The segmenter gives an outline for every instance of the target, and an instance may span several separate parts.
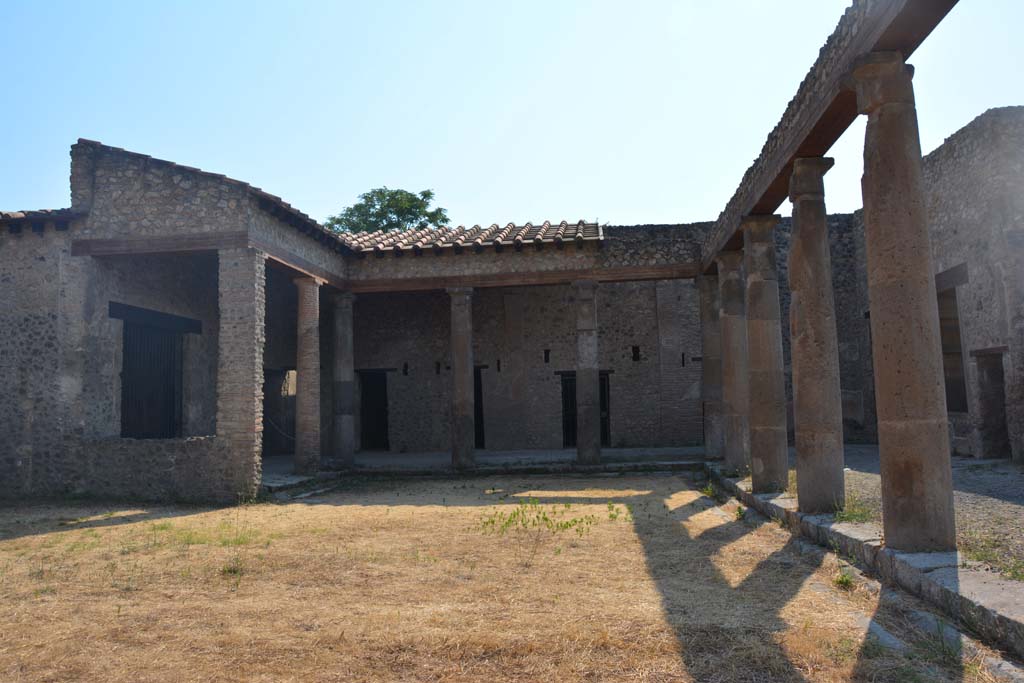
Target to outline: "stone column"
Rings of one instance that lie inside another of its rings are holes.
[[[354,466],[355,442],[354,402],[355,397],[354,384],[353,309],[354,295],[350,292],[340,292],[334,295],[334,349],[333,370],[334,396],[333,425],[335,456],[344,467]]]
[[[597,282],[590,280],[573,282],[577,320],[576,397],[577,423],[577,463],[593,465],[600,463],[601,447],[600,380],[598,353],[598,339],[596,298]]]
[[[295,443],[294,468],[297,473],[312,474],[319,470],[321,441],[320,377],[319,304],[320,282],[310,277],[298,277],[293,280],[297,288],[297,335],[296,358]]]
[[[225,481],[210,482],[211,496],[236,503],[239,497],[251,497],[257,494],[261,479],[261,460],[263,421],[263,361],[266,305],[265,292],[265,254],[254,249],[241,248],[218,251],[218,303],[219,309],[216,438],[225,442],[230,463],[210,471],[228,473]]]
[[[835,311],[823,177],[835,162],[828,158],[801,158],[795,160],[790,183],[790,196],[793,206],[793,223],[788,262],[790,292],[790,326],[798,502],[800,511],[813,514],[832,512],[845,504],[842,406]]]
[[[741,251],[720,252],[716,259],[719,287],[719,319],[721,342],[723,450],[726,470],[730,472],[742,473],[748,470],[750,460],[748,359],[747,326],[744,296],[745,292],[744,279],[742,271],[743,255]]]
[[[906,551],[948,551],[956,548],[950,449],[936,294],[922,182],[920,143],[912,82],[912,70],[898,53],[875,53],[867,56],[853,71],[859,113],[868,115],[864,154],[863,194],[867,272],[879,435],[884,534],[888,547]]]
[[[745,217],[741,223],[744,239],[744,267],[746,275],[746,301],[750,405],[749,416],[751,469],[753,493],[783,492],[788,485],[788,451],[786,405],[778,279],[774,230],[780,219],[777,215],[753,215]]]
[[[475,432],[474,395],[474,364],[472,342],[472,288],[448,288],[451,304],[451,365],[453,382],[452,391],[451,426],[452,463],[455,468],[468,468],[474,465]]]
[[[703,413],[705,457],[709,459],[721,459],[723,455],[721,339],[719,317],[719,282],[717,274],[704,274],[699,279],[700,305],[702,340],[702,380],[701,384]]]

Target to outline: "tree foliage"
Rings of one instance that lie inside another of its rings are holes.
[[[357,203],[344,209],[341,213],[327,218],[325,222],[326,227],[337,232],[364,232],[417,229],[433,226],[447,225],[449,221],[446,210],[439,207],[431,209],[430,205],[434,199],[433,190],[424,190],[416,194],[405,190],[383,187],[371,190],[361,195]]]

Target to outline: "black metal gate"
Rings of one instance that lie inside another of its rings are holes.
[[[121,410],[121,432],[123,437],[140,438],[174,438],[181,435],[182,415],[182,336],[180,332],[159,328],[125,320],[123,327],[123,360],[121,380],[122,391]]]

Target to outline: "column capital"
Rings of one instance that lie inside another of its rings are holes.
[[[871,52],[857,61],[850,75],[850,79],[856,92],[858,114],[869,114],[885,104],[900,103],[914,105],[914,96],[912,82],[914,68],[906,63],[901,52]]]
[[[332,301],[336,306],[347,305],[352,303],[356,299],[356,295],[350,291],[337,291],[332,294]]]
[[[317,278],[310,276],[303,275],[291,278],[294,284],[299,287],[319,287],[324,282]]]
[[[804,199],[824,199],[824,189],[823,176],[834,166],[834,159],[825,157],[795,158],[789,186],[789,195],[792,202]]]
[[[739,271],[743,263],[743,254],[742,250],[736,250],[734,251],[723,251],[718,253],[714,259],[717,265],[719,272],[719,277],[727,273]]]
[[[470,298],[472,295],[474,290],[470,287],[446,287],[446,292],[454,299],[458,297]]]
[[[774,214],[750,214],[742,218],[740,222],[740,230],[745,233],[750,232],[763,232],[768,233],[776,227],[781,220],[781,216]]]

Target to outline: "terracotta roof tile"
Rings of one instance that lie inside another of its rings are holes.
[[[389,251],[398,256],[408,253],[419,255],[427,248],[439,254],[449,250],[460,253],[468,246],[478,253],[490,247],[500,252],[504,246],[513,246],[518,252],[526,242],[533,243],[538,249],[549,243],[561,248],[566,240],[575,240],[579,246],[588,241],[602,242],[604,236],[600,225],[581,221],[571,224],[563,221],[554,227],[548,220],[536,226],[528,222],[522,225],[509,223],[502,227],[498,224],[492,224],[486,229],[477,224],[468,229],[463,226],[414,229],[404,231],[361,233],[337,233],[326,228],[309,216],[282,199],[250,184],[215,173],[111,146],[93,140],[79,139],[78,144],[92,146],[140,158],[246,188],[258,199],[260,208],[307,235],[335,250],[363,255],[372,252],[382,256]],[[21,214],[40,214],[44,212],[14,212]],[[71,212],[70,208],[57,211]],[[0,214],[5,219],[9,214]]]
[[[532,244],[538,249],[549,243],[560,249],[568,240],[580,245],[586,242],[598,242],[603,240],[603,231],[598,224],[581,221],[571,224],[565,221],[556,224],[546,221],[537,225],[528,222],[522,225],[508,223],[504,225],[492,224],[485,228],[480,225],[415,229],[405,231],[362,233],[342,233],[338,236],[357,254],[372,252],[382,255],[387,249],[396,254],[411,253],[418,255],[428,248],[438,254],[448,249],[460,254],[464,249],[471,249],[478,254],[489,247],[501,252],[506,245],[520,250],[524,244]]]

